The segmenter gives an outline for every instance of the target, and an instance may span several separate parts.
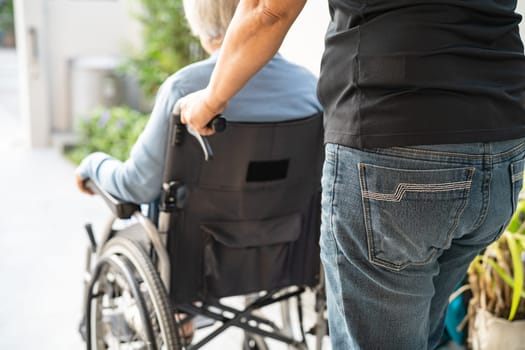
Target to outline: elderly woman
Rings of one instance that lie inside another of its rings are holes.
[[[193,33],[198,36],[203,47],[211,56],[207,59],[187,66],[168,78],[159,89],[150,119],[133,148],[129,159],[123,163],[104,153],[94,153],[85,158],[77,170],[76,177],[78,187],[83,191],[89,193],[84,186],[84,180],[90,178],[110,193],[119,198],[137,203],[148,203],[156,199],[160,193],[165,154],[165,147],[168,137],[168,124],[173,107],[180,98],[192,92],[203,89],[207,86],[217,60],[223,37],[236,9],[238,0],[184,0],[184,10]],[[287,61],[277,53],[229,103],[223,114],[227,120],[246,122],[272,122],[296,119],[315,114],[321,110],[316,94],[316,77],[305,69]]]

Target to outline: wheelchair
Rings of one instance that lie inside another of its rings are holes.
[[[316,322],[310,331],[316,338],[316,349],[321,349],[322,339],[326,332],[323,279],[318,244],[320,221],[320,179],[323,156],[322,147],[322,115],[316,115],[297,120],[274,123],[251,123],[229,122],[225,129],[208,138],[202,137],[180,122],[180,118],[175,112],[170,121],[166,158],[160,200],[143,213],[139,205],[119,200],[88,179],[86,186],[102,197],[112,214],[97,243],[89,223],[86,228],[91,243],[87,250],[83,318],[80,329],[88,349],[199,349],[230,327],[240,328],[244,333],[243,349],[268,350],[267,338],[283,343],[290,349],[307,349],[301,298],[306,290],[314,292]],[[281,305],[282,325],[261,315],[259,310],[269,305]],[[190,321],[196,325],[196,335],[200,334],[202,328],[215,328],[197,341],[189,342],[184,330]],[[245,296],[245,307],[226,305],[222,300],[236,296]],[[224,129],[224,118],[214,120],[213,125],[217,131]],[[292,320],[292,303],[296,306],[296,325]]]

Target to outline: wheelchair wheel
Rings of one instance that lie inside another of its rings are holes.
[[[246,333],[244,337],[243,344],[243,350],[269,350],[269,348],[265,341],[264,341],[263,337]]]
[[[177,350],[181,349],[179,338],[176,330],[174,317],[166,291],[160,278],[150,259],[141,246],[133,241],[123,237],[115,237],[108,242],[102,251],[99,261],[94,270],[92,280],[89,287],[86,308],[86,323],[88,349],[103,349],[114,350],[118,349]]]

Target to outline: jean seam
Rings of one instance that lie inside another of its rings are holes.
[[[519,192],[516,196],[516,182],[513,181],[511,185],[511,196],[512,211],[515,212],[517,208],[517,202],[519,198]],[[521,185],[520,188],[522,187]]]
[[[455,222],[447,234],[446,241],[444,242],[450,242],[452,236],[454,231],[456,230],[459,225],[460,219],[466,207],[468,202],[468,198],[471,187],[464,189],[464,199],[461,207],[459,208],[458,209]],[[469,170],[469,174],[466,180],[472,183],[472,178],[474,174],[475,170],[474,168],[470,168]]]
[[[339,162],[339,146],[335,145],[336,149],[333,153],[334,159],[334,164],[332,176],[333,176],[333,180],[331,188],[330,210],[329,214],[330,222],[328,235],[329,233],[330,237],[329,238],[331,242],[330,244],[333,251],[328,254],[327,259],[332,259],[333,263],[335,266],[337,275],[341,276],[339,265],[339,255],[337,247],[337,242],[335,236],[334,229],[335,231],[334,216],[335,190],[337,181]],[[342,315],[345,315],[344,304],[342,301],[342,296],[340,290],[342,290],[342,285],[339,285],[337,295],[333,295],[338,299],[335,305],[339,310]],[[344,318],[345,322],[346,324],[346,318]]]
[[[476,221],[470,231],[475,230],[481,226],[487,218],[490,204],[491,197],[490,188],[491,190],[492,172],[492,158],[490,157],[491,147],[490,143],[484,146],[484,154],[485,154],[490,156],[485,157],[483,163],[483,168],[485,175],[482,184],[482,193],[487,193],[486,198],[487,199],[483,200],[482,207],[479,219]]]
[[[343,287],[342,282],[339,282],[339,287],[337,299],[336,306],[339,310],[339,312],[343,315],[348,315],[348,313],[346,313],[346,309],[343,294]],[[339,281],[343,281],[345,276],[341,274],[340,266],[339,261],[339,254],[335,254],[334,257],[335,261],[335,265],[337,272],[338,277],[339,275]],[[347,317],[343,317],[343,321],[345,324],[345,329],[348,330],[349,328],[348,324]]]
[[[367,238],[367,245],[368,257],[369,261],[374,262],[373,253],[374,249],[375,249],[373,241],[372,236],[368,222],[369,218],[369,209],[367,205],[367,199],[363,195],[367,190],[366,184],[364,180],[365,176],[365,167],[363,163],[358,163],[359,177],[360,184],[362,195],[363,216],[364,216],[365,229]]]
[[[390,147],[385,150],[392,150],[401,152],[406,153],[432,155],[441,157],[456,158],[482,159],[489,158],[494,159],[504,157],[512,153],[520,151],[525,147],[525,141],[508,150],[494,155],[490,154],[476,155],[472,155],[463,153],[445,152],[441,151],[423,150],[406,147]],[[490,143],[488,143],[488,144],[490,148]]]
[[[510,164],[511,178],[511,196],[513,212],[516,210],[517,206],[517,201],[519,197],[519,192],[523,186],[523,179],[524,171],[522,170],[516,173],[514,173],[514,164],[518,163],[523,161],[523,159],[521,160],[515,161]],[[516,188],[518,188],[518,193],[516,196]]]
[[[333,211],[334,213],[335,192],[335,188],[337,180],[338,167],[339,159],[337,152],[335,152],[334,163],[333,180],[331,190],[330,211],[329,216],[330,214],[330,231],[332,235],[333,240],[333,236],[334,222],[333,223],[334,218]]]
[[[339,160],[338,150],[339,146],[335,145],[336,149],[333,153],[334,161],[334,165],[332,175],[333,179],[330,192],[330,209],[328,214],[329,216],[329,228],[328,237],[325,236],[325,239],[329,239],[331,241],[330,245],[331,249],[330,255],[334,255],[337,254],[337,249],[334,248],[336,243],[334,231],[335,227],[334,222],[334,217],[335,195],[335,190],[337,179],[338,168]]]

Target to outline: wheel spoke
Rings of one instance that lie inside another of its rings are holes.
[[[91,320],[90,333],[96,345],[94,349],[125,350],[150,350],[158,349],[175,350],[180,349],[176,340],[174,320],[167,294],[158,274],[144,250],[137,243],[121,237],[111,239],[103,251],[99,263],[106,266],[96,267],[91,287],[91,294],[102,294],[96,298],[91,297],[90,301],[94,307],[87,309],[91,311]]]

